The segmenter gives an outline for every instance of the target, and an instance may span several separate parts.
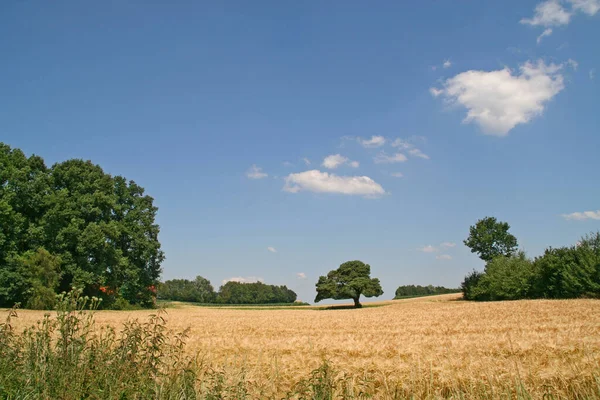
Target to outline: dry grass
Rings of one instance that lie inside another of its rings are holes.
[[[534,398],[540,398],[549,390],[568,398],[582,388],[600,390],[598,379],[600,360],[600,300],[546,300],[482,303],[456,301],[457,294],[393,301],[382,307],[353,310],[275,309],[248,310],[183,306],[168,310],[168,326],[177,331],[191,327],[187,350],[197,352],[203,363],[226,371],[232,376],[244,370],[243,379],[262,396],[284,393],[328,358],[335,368],[351,376],[355,384],[368,386],[380,397],[391,397],[398,388],[415,393],[420,397],[446,396],[458,390],[498,397],[504,394],[515,396],[521,384]],[[151,311],[97,312],[96,323],[118,326],[128,319],[145,318]],[[21,310],[16,325],[19,329],[32,324],[43,316],[42,312]],[[4,319],[6,311],[0,310],[0,319]]]

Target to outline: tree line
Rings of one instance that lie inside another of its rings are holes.
[[[152,306],[164,256],[158,239],[159,227],[155,222],[157,208],[141,186],[121,176],[112,176],[90,161],[75,159],[57,163],[50,167],[37,155],[26,157],[22,151],[0,142],[0,307],[12,307],[16,302],[30,308],[50,309],[54,306],[56,294],[77,287],[86,295],[100,297],[104,306],[108,307],[118,301],[143,306]]]
[[[420,296],[439,295],[444,294],[457,293],[461,291],[461,289],[448,288],[441,286],[436,286],[430,285],[426,286],[416,285],[404,285],[397,288],[395,292],[395,299],[399,299],[405,297],[415,297]]]
[[[464,298],[468,300],[486,301],[548,298],[560,299],[586,297],[600,298],[600,232],[590,234],[582,238],[576,245],[546,249],[543,255],[531,259],[522,251],[517,250],[517,238],[508,232],[510,227],[507,223],[498,221],[492,217],[485,217],[470,228],[470,234],[464,243],[486,263],[484,271],[473,271],[466,276],[461,286]]]
[[[194,280],[180,279],[168,280],[158,285],[158,298],[166,300],[192,302],[211,304],[271,304],[284,303],[288,304],[296,302],[297,294],[285,286],[268,285],[261,282],[251,283],[243,283],[232,281],[227,282],[221,286],[218,292],[215,291],[209,280],[198,275]]]

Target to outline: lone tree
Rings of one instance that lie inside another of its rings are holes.
[[[470,227],[470,235],[463,243],[470,248],[472,253],[477,253],[481,259],[487,262],[500,255],[509,256],[514,253],[518,246],[516,237],[508,232],[510,228],[509,224],[505,222],[499,222],[493,217],[486,217],[476,222],[478,223]]]
[[[320,276],[319,280],[316,285],[317,294],[315,302],[330,298],[335,300],[348,299],[352,299],[356,308],[362,307],[359,301],[361,294],[367,297],[376,297],[382,295],[383,293],[379,279],[375,278],[370,278],[370,266],[360,261],[356,260],[346,262],[340,265],[338,269],[330,271],[326,276]]]

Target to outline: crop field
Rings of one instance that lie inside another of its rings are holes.
[[[326,362],[331,367],[328,377],[338,393],[351,391],[357,398],[366,393],[379,398],[410,397],[422,398],[475,396],[479,397],[540,398],[549,393],[555,398],[600,397],[600,300],[552,300],[476,303],[457,300],[461,295],[446,295],[384,302],[382,306],[361,309],[325,310],[304,307],[249,309],[207,308],[180,304],[166,310],[167,327],[175,332],[190,328],[185,352],[197,356],[198,365],[208,371],[220,371],[228,384],[245,383],[251,397],[281,397]],[[156,311],[99,311],[96,315],[96,326],[109,324],[118,328],[125,321],[137,318],[143,320]],[[41,318],[44,312],[21,310],[14,324],[19,330]],[[2,320],[7,315],[4,309],[0,314]]]

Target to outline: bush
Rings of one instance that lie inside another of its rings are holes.
[[[485,296],[481,297],[481,290],[478,286],[481,280],[485,273],[473,270],[471,273],[467,274],[464,280],[461,284],[461,290],[463,294],[463,298],[467,300],[485,300]]]
[[[513,300],[527,298],[532,293],[531,288],[534,277],[534,272],[533,263],[525,257],[524,252],[520,252],[516,255],[507,257],[501,256],[495,258],[486,265],[485,274],[480,282],[479,290],[484,290],[488,300]]]
[[[94,311],[98,304],[98,299],[81,297],[79,290],[58,297],[56,318],[47,315],[40,321],[17,336],[10,322],[17,315],[14,309],[9,315],[6,322],[0,325],[0,398],[5,399],[33,398],[38,399],[148,399],[195,398],[196,369],[192,359],[183,356],[183,350],[187,331],[173,335],[168,334],[162,312],[150,316],[147,322],[141,323],[136,320],[126,323],[118,335],[113,328],[96,329],[94,323]]]
[[[138,305],[134,305],[130,304],[127,300],[122,297],[119,297],[115,299],[115,301],[108,308],[112,310],[138,310],[142,309],[142,307]]]

